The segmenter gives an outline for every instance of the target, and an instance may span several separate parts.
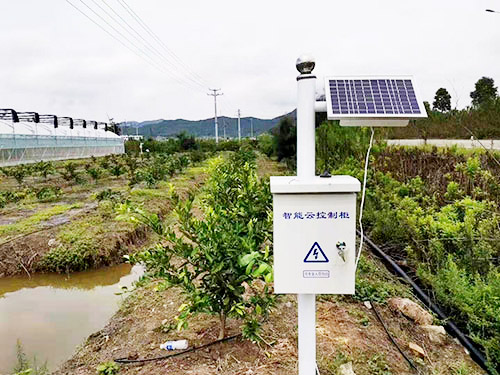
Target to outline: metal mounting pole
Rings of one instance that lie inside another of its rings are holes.
[[[314,59],[307,56],[302,56],[297,60],[296,67],[301,74],[297,77],[298,86],[297,119],[297,175],[300,180],[307,180],[312,179],[315,175],[315,101],[316,77],[311,74],[315,66]],[[316,317],[315,294],[298,294],[298,343],[299,375],[315,375],[316,369]]]

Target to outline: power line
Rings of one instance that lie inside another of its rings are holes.
[[[79,0],[80,2],[117,34],[123,38],[127,42],[125,42],[117,36],[115,35],[100,23],[95,20],[69,0],[64,0],[80,13],[101,29],[119,43],[126,48],[145,61],[150,65],[168,75],[172,78],[178,83],[182,85],[186,86],[186,84],[180,80],[170,72],[156,62],[151,56],[144,52],[144,50],[131,41],[128,37],[118,30],[86,3],[82,0]],[[198,87],[187,86],[187,87],[198,91]]]
[[[139,46],[138,46],[122,33],[113,26],[103,17],[99,14],[92,8],[83,0],[78,0],[83,4],[110,27],[121,36],[127,40],[127,41],[153,61],[159,65],[163,71],[169,75],[177,82],[181,84],[185,84],[189,85],[190,83],[184,82],[172,73],[167,69],[165,69],[162,65],[155,61],[155,58],[150,55],[146,52]],[[90,0],[98,7],[109,17],[127,32],[130,34],[124,27],[105,10],[94,0]]]
[[[162,46],[164,50],[182,66],[187,72],[195,77],[206,87],[210,86],[206,80],[205,80],[185,64],[156,34],[127,3],[125,0],[116,0],[136,21],[154,40]]]
[[[120,19],[118,20],[110,14],[101,6],[94,0],[91,1],[98,6],[102,11],[106,13],[108,17],[112,19],[130,35],[136,40],[140,43],[142,43],[146,48],[165,62],[173,69],[178,69],[174,62],[171,61],[151,43],[146,39],[124,18],[110,5],[106,1],[100,0]],[[188,80],[198,86],[204,90],[207,88],[191,77],[182,72],[179,73],[175,72],[182,78]],[[123,24],[118,21],[121,20]],[[128,29],[125,27],[127,25]]]
[[[93,23],[118,42],[123,46],[128,49],[142,59],[144,59],[144,56],[142,56],[136,51],[121,40],[111,33],[104,27],[89,16],[75,5],[71,2],[68,0],[64,0],[84,16]],[[152,64],[155,64],[154,63],[148,60],[145,61],[157,69],[158,69],[158,67]]]
[[[98,19],[95,19],[74,4],[69,0],[64,0],[93,23],[126,48],[155,68],[166,74],[178,83],[196,91],[205,90],[208,85],[205,80],[186,65],[154,32],[128,4],[125,0],[115,0],[153,40],[151,42],[118,12],[109,4],[105,0],[101,0],[113,14],[108,11],[95,0],[91,0],[94,5],[104,14],[104,16],[88,4],[83,0],[78,0]],[[215,116],[214,115],[215,128],[215,134],[216,142],[218,142],[217,97],[224,94],[217,92],[221,89],[208,89],[214,93],[207,95],[214,96]],[[170,56],[170,58],[155,47],[154,42]],[[120,30],[107,20],[106,16],[121,29]],[[107,27],[103,26],[102,21]]]

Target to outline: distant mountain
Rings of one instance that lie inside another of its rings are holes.
[[[214,137],[215,130],[214,127],[214,118],[195,121],[181,119],[173,120],[159,120],[139,122],[128,122],[119,124],[123,135],[133,135],[137,134],[147,137],[172,137],[182,132],[185,132],[196,137]],[[295,118],[296,114],[294,110],[293,112],[271,119],[262,119],[251,117],[241,118],[241,137],[250,137],[252,132],[252,126],[254,137],[268,131],[277,125],[282,118],[287,117],[291,117]],[[238,138],[238,118],[223,117],[218,117],[218,129],[219,137],[224,137],[224,129],[227,138]]]

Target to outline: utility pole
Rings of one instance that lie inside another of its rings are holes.
[[[240,143],[241,141],[241,113],[239,108],[238,110],[238,139]]]
[[[250,119],[251,123],[251,137],[253,140],[254,135],[253,126],[253,118]]]
[[[215,140],[217,144],[218,142],[218,129],[217,110],[217,99],[216,101],[217,96],[220,96],[224,94],[222,93],[217,93],[222,89],[208,89],[213,92],[206,95],[213,96],[214,98],[215,114],[214,118],[215,134]]]
[[[223,122],[223,135],[224,133],[223,137],[225,138],[223,138],[225,141],[226,137],[226,122],[224,118],[222,118]]]

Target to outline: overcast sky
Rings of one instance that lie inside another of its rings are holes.
[[[484,12],[486,8],[500,10],[500,0],[350,0],[300,0],[211,0],[104,0],[69,0],[76,6],[114,33],[108,26],[87,8],[86,4],[105,17],[98,4],[112,15],[112,10],[120,14],[141,37],[134,33],[136,46],[146,38],[150,44],[137,53],[147,59],[146,55],[171,57],[131,16],[122,5],[125,1],[158,36],[169,49],[194,73],[173,79],[170,74],[183,74],[183,66],[157,58],[158,70],[113,39],[64,0],[0,0],[0,107],[105,121],[108,115],[118,121],[186,118],[199,119],[213,117],[213,98],[206,95],[208,87],[221,88],[224,95],[218,98],[219,114],[231,116],[240,108],[243,116],[271,118],[295,109],[296,87],[295,59],[305,51],[316,58],[319,92],[323,87],[323,75],[353,75],[362,74],[413,75],[423,100],[432,101],[437,88],[446,87],[452,96],[452,105],[462,108],[470,103],[469,95],[479,77],[488,76],[500,84],[500,14]],[[127,31],[107,20],[125,35]]]

